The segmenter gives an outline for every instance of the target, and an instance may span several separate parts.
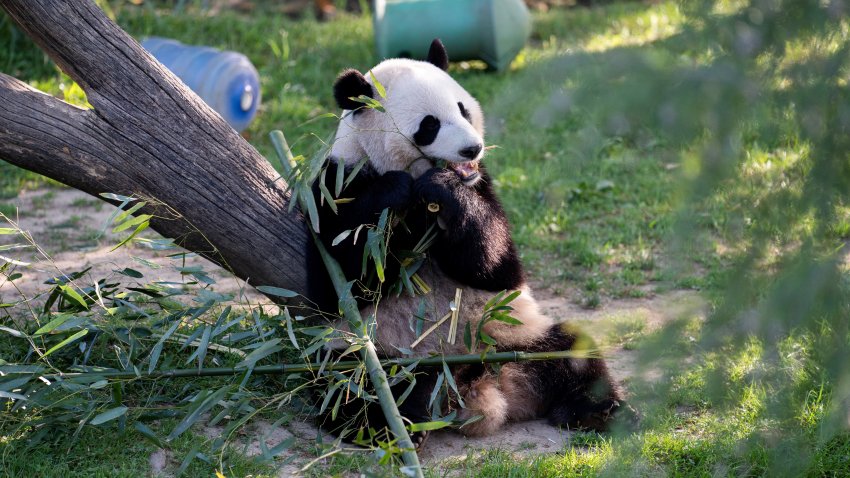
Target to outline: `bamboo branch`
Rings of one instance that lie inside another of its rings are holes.
[[[343,315],[348,322],[349,328],[363,345],[360,352],[370,379],[373,384],[379,403],[391,431],[397,437],[399,447],[402,451],[402,459],[407,468],[414,470],[417,477],[424,477],[415,449],[402,419],[377,353],[368,331],[369,327],[363,322],[355,299],[351,296],[350,286],[338,262],[328,253],[314,231],[318,231],[318,224],[312,223],[310,232],[335,289]],[[286,173],[292,173],[294,158],[282,131],[277,130],[270,133],[270,137]],[[309,212],[312,205],[315,210],[315,204],[307,202],[303,194],[295,193],[292,198],[297,198],[301,210]],[[313,214],[305,214],[310,222],[318,220]],[[301,180],[308,179],[301,176]],[[305,184],[296,184],[297,187]]]
[[[355,301],[346,287],[346,280],[339,264],[327,251],[314,232],[313,238],[331,278],[340,301],[344,316],[348,320],[351,331],[359,336],[364,343],[361,353],[367,371],[372,382],[382,410],[392,432],[398,439],[399,446],[402,450],[402,459],[406,466],[414,470],[417,477],[424,477],[418,456],[403,421],[374,345],[363,322]]]
[[[228,376],[243,374],[250,370],[252,375],[268,375],[313,372],[323,367],[321,361],[301,364],[286,364],[259,366],[252,369],[231,367],[222,367],[158,370],[150,372],[138,371],[92,371],[40,374],[27,370],[13,370],[3,371],[4,375],[14,376],[21,375],[34,375],[48,379],[60,378],[66,380],[87,377],[96,377],[104,379],[132,379],[136,378],[147,379]],[[380,367],[385,368],[396,366],[406,366],[416,363],[422,367],[441,367],[443,363],[450,365],[458,365],[519,362],[589,357],[586,351],[578,352],[570,350],[568,351],[538,352],[531,353],[514,351],[482,354],[468,354],[419,358],[398,358],[379,360]],[[324,370],[348,371],[357,368],[362,362],[355,360],[350,360],[324,364]]]

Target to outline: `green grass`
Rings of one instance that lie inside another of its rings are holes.
[[[640,51],[657,67],[706,66],[722,49],[714,40],[677,36],[692,19],[674,2],[645,3],[626,2],[590,9],[555,10],[536,14],[534,36],[508,73],[485,73],[478,62],[452,64],[451,73],[482,102],[488,119],[488,142],[497,145],[486,160],[513,226],[514,234],[535,285],[565,295],[586,308],[598,308],[610,299],[641,297],[678,288],[707,290],[715,308],[722,309],[721,293],[730,280],[747,276],[728,266],[754,244],[753,228],[767,227],[787,212],[782,201],[801,195],[801,182],[811,169],[809,149],[786,112],[766,103],[753,108],[750,126],[736,138],[740,163],[710,191],[698,191],[696,180],[709,166],[700,157],[712,134],[691,131],[692,142],[679,142],[686,122],[662,129],[655,111],[645,112],[646,126],[630,129],[630,98],[609,95],[597,75],[602,67],[622,60],[622,53]],[[630,436],[579,434],[560,452],[518,456],[514,450],[491,450],[431,468],[428,475],[517,477],[626,476],[850,476],[850,438],[846,426],[846,398],[827,372],[846,356],[825,353],[837,344],[846,349],[846,331],[796,322],[770,322],[784,334],[780,340],[748,338],[754,327],[748,316],[758,305],[750,304],[727,322],[709,326],[690,318],[650,332],[641,317],[621,316],[599,331],[605,345],[632,349],[657,371],[658,380],[629,380],[630,390],[644,417],[641,431]],[[139,7],[113,2],[118,22],[137,38],[154,35],[246,53],[260,72],[264,105],[245,135],[267,158],[273,154],[266,133],[282,128],[298,150],[306,153],[335,128],[331,120],[304,122],[335,108],[330,88],[334,78],[345,67],[367,70],[374,62],[370,18],[344,15],[332,22],[292,21],[262,10],[252,17],[226,12],[211,16],[193,6],[178,12],[149,1]],[[9,476],[138,476],[155,448],[134,432],[83,432],[77,440],[63,440],[31,450],[22,445],[30,430],[0,430],[0,463]],[[85,99],[3,15],[0,24],[0,68],[50,93],[80,104]],[[35,175],[0,163],[0,212],[12,216],[19,191],[55,185]],[[838,49],[847,33],[788,45],[787,62]],[[312,476],[343,475],[364,468],[370,462],[362,455],[337,456],[309,471]],[[835,200],[842,219],[830,225],[824,239],[841,245],[850,235],[850,209],[843,200]],[[271,468],[228,453],[228,476],[270,473]],[[177,462],[169,465],[173,472],[186,452],[209,445],[203,436],[189,433],[170,446]],[[779,266],[781,252],[800,247],[794,240],[768,242],[771,252],[753,267],[769,270]],[[791,224],[785,237],[803,236],[814,228],[812,220]],[[668,98],[668,91],[643,91],[636,82],[636,93],[660,102]],[[210,467],[193,461],[188,476],[209,473]],[[51,191],[33,202],[37,209],[50,209]],[[684,95],[696,102],[714,100],[704,91]],[[790,73],[767,71],[767,78],[781,84]],[[818,281],[792,283],[790,296]],[[755,280],[751,286],[767,294],[772,284]],[[588,97],[582,99],[562,94],[573,86]],[[564,57],[576,69],[558,70]],[[766,312],[778,317],[793,305]],[[734,12],[737,2],[723,2],[724,8]],[[684,212],[679,207],[684,200],[694,201]]]
[[[137,477],[143,475],[142,470],[151,470],[151,457],[159,448],[146,440],[143,435],[133,430],[121,432],[115,427],[104,429],[86,429],[75,440],[64,437],[54,443],[41,443],[37,446],[29,447],[22,440],[0,436],[0,470],[4,476],[13,477],[41,476],[46,477],[59,477],[74,476],[98,478]],[[209,452],[209,439],[199,434],[188,433],[170,443],[163,461],[161,474],[172,475],[181,468],[184,457],[194,450],[209,454],[212,460],[212,466],[223,471],[228,476],[245,476],[266,477],[274,476],[269,466],[252,459],[236,451],[228,451],[221,457],[224,467],[217,462],[220,457]],[[199,460],[193,460],[185,469],[183,476],[212,476],[211,466]],[[159,423],[157,427],[167,430],[177,423],[172,420],[166,420]]]

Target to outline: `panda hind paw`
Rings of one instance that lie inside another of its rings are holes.
[[[629,404],[621,400],[608,399],[596,404],[584,403],[574,403],[566,404],[554,408],[549,415],[549,422],[555,426],[561,426],[573,429],[605,432],[613,430],[632,431],[638,428],[640,420],[639,414]]]
[[[418,452],[424,450],[424,445],[430,435],[429,431],[419,431],[410,433],[410,438],[412,442],[414,449]]]

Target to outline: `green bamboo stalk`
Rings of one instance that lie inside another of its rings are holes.
[[[532,353],[512,351],[485,354],[467,354],[421,358],[396,358],[379,360],[381,367],[385,369],[394,366],[407,366],[417,362],[419,367],[441,367],[444,362],[449,365],[455,365],[555,360],[571,358],[588,358],[587,352],[564,351],[538,352]],[[48,379],[61,378],[65,380],[90,376],[105,379],[131,379],[138,378],[147,379],[228,376],[238,375],[247,372],[248,368],[223,367],[157,370],[151,372],[135,371],[96,371],[36,374],[31,371],[13,371],[3,372],[9,375],[36,375]],[[299,364],[287,364],[258,366],[251,369],[252,375],[269,375],[314,372],[323,367],[321,362]],[[357,368],[362,362],[355,360],[326,363],[323,370],[348,371]]]
[[[310,231],[334,286],[344,315],[352,332],[357,334],[363,345],[360,351],[369,376],[373,384],[381,407],[391,431],[398,439],[399,446],[402,450],[402,460],[407,467],[415,471],[417,478],[424,478],[420,463],[389,386],[388,381],[366,327],[362,320],[355,301],[345,286],[347,281],[338,263],[324,248],[314,231],[318,231],[318,224],[311,224]],[[293,156],[283,133],[278,130],[269,135],[282,162],[288,162],[291,170]],[[307,215],[312,218],[315,212],[315,204],[308,204],[303,194],[293,194],[298,200],[302,211],[308,212],[313,205],[313,214]]]
[[[374,345],[367,331],[366,324],[363,322],[355,301],[346,287],[346,280],[337,261],[332,258],[314,232],[313,238],[331,278],[342,307],[343,314],[350,324],[350,328],[363,342],[361,353],[366,369],[373,384],[380,405],[391,431],[398,439],[399,447],[402,451],[402,460],[407,467],[415,471],[417,477],[424,478],[419,459],[399,411]]]

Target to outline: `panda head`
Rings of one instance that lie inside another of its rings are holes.
[[[380,174],[396,170],[407,171],[415,178],[431,168],[444,162],[468,185],[473,185],[481,178],[478,168],[484,152],[484,122],[480,104],[447,73],[448,59],[445,49],[439,40],[433,40],[427,61],[404,59],[391,59],[380,62],[367,76],[352,68],[341,73],[334,85],[334,97],[344,111],[330,154],[352,164],[367,156],[371,164]],[[363,103],[351,100],[363,95],[381,102],[384,111],[364,107]],[[373,85],[373,76],[385,89],[386,97],[382,97]]]

